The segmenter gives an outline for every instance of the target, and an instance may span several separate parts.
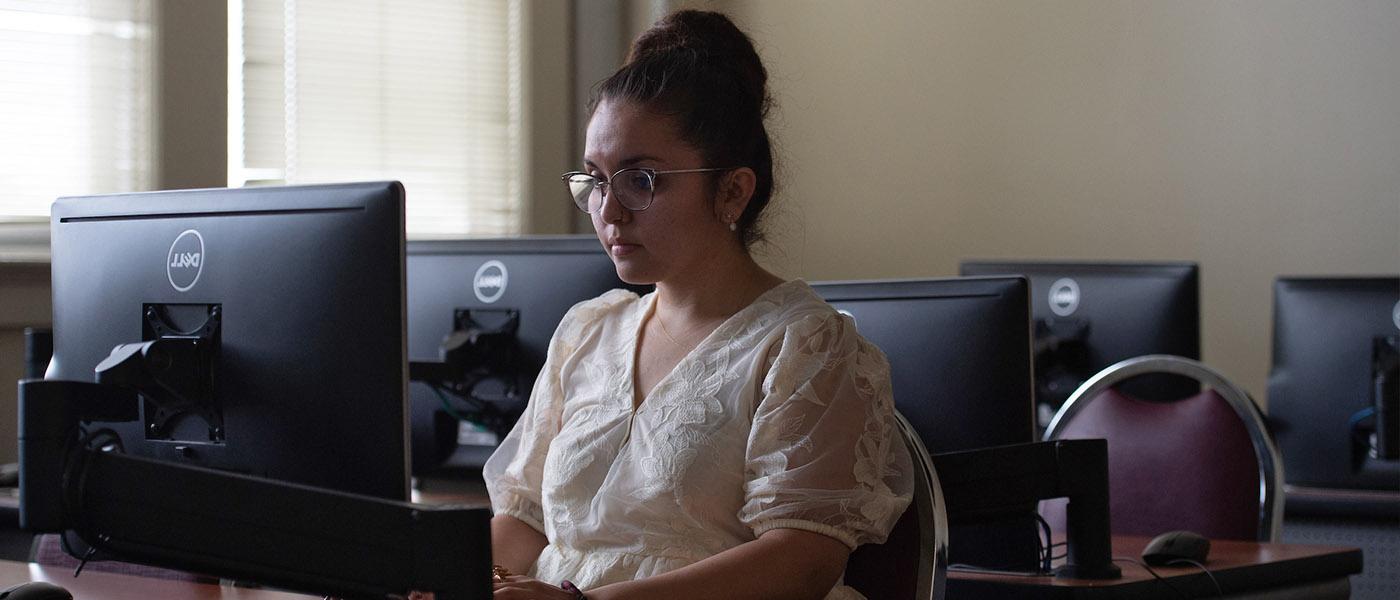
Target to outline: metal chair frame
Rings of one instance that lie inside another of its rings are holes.
[[[1089,379],[1074,392],[1053,418],[1043,436],[1046,441],[1057,439],[1063,430],[1080,410],[1103,392],[1128,379],[1145,374],[1168,373],[1192,378],[1211,388],[1226,401],[1243,422],[1250,436],[1259,465],[1259,541],[1278,542],[1282,527],[1284,494],[1284,476],[1281,456],[1267,428],[1262,412],[1247,392],[1231,382],[1218,372],[1197,361],[1174,355],[1146,355],[1121,361],[1106,368]]]
[[[912,460],[915,478],[913,508],[917,511],[920,533],[920,556],[915,598],[919,600],[933,600],[944,597],[946,588],[948,559],[948,521],[942,489],[930,455],[918,434],[903,415],[895,411],[896,422]],[[926,535],[931,525],[932,535]]]

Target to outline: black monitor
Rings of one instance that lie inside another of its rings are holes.
[[[591,235],[572,235],[408,242],[407,248],[408,350],[412,379],[409,390],[413,414],[414,473],[420,473],[444,463],[454,467],[478,468],[522,412],[546,354],[550,339],[566,311],[577,303],[618,287],[642,288],[623,284],[597,238]]]
[[[403,283],[403,187],[395,182],[317,186],[198,190],[61,198],[52,208],[53,355],[45,379],[93,382],[96,367],[108,360],[108,379],[127,377],[133,364],[121,362],[114,348],[160,340],[167,365],[150,388],[163,397],[144,399],[139,421],[97,424],[114,432],[124,453],[395,500],[408,500]]]
[[[1397,371],[1400,367],[1400,277],[1369,277],[1365,278],[1279,278],[1274,287],[1272,366],[1268,386],[1268,414],[1285,466],[1285,478],[1292,487],[1400,492],[1400,424],[1397,418]]]
[[[1030,280],[1032,315],[1034,320],[1037,415],[1038,426],[1045,427],[1061,405],[1085,380],[1103,369],[1122,360],[1148,354],[1169,354],[1200,360],[1198,269],[1196,263],[1116,263],[963,261],[960,270],[962,275],[1022,274]],[[1188,378],[1165,375],[1142,376],[1126,383],[1120,389],[1135,397],[1151,400],[1170,400],[1199,393],[1199,384]]]
[[[931,454],[1034,441],[1030,339],[1026,281],[1019,277],[965,278],[812,283],[812,287],[832,306],[853,318],[860,333],[884,352],[891,366],[891,378],[896,405],[922,437]]]
[[[19,383],[20,521],[29,532],[64,532],[65,549],[82,559],[110,557],[336,596],[380,598],[413,590],[435,591],[438,598],[487,598],[490,594],[489,509],[408,504],[408,484],[404,283],[404,190],[397,181],[338,185],[177,191],[59,199],[52,208],[53,356],[44,379]]]
[[[1027,281],[1020,277],[979,277],[968,278],[812,283],[812,287],[832,306],[853,318],[859,333],[883,351],[891,367],[892,390],[897,407],[918,433],[938,464],[937,454],[1035,441],[1032,384],[1031,344]],[[994,522],[978,523],[951,522],[954,540],[949,549],[952,562],[1027,571],[1038,567],[1038,533],[1032,517],[1036,504],[1031,500],[1017,516],[999,515]]]

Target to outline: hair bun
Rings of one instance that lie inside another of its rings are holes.
[[[708,68],[732,69],[747,85],[766,110],[768,100],[767,87],[767,73],[750,38],[744,33],[724,14],[697,10],[682,10],[670,14],[658,21],[633,42],[626,59],[627,63],[658,59],[664,56],[680,54]]]

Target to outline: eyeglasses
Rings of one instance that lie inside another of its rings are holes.
[[[601,179],[590,174],[582,172],[567,172],[560,177],[565,183],[576,206],[584,212],[592,214],[600,210],[604,197],[610,193],[615,201],[624,208],[631,211],[641,211],[646,209],[653,203],[657,177],[661,175],[712,172],[732,170],[737,167],[670,170],[656,170],[648,168],[633,168],[621,169],[606,179]]]

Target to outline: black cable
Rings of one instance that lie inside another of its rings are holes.
[[[429,386],[439,399],[444,411],[460,421],[470,422],[475,423],[475,420],[458,411],[451,403],[443,391],[442,387],[435,384],[429,384]]]
[[[1194,560],[1185,558],[1180,558],[1168,562],[1167,565],[1186,564],[1193,565],[1203,571],[1212,582],[1217,592],[1217,596],[1223,598],[1224,596],[1223,590],[1218,581],[1210,570],[1203,564]]]
[[[1368,449],[1372,452],[1376,452],[1376,447],[1370,440],[1365,431],[1361,426],[1364,421],[1369,418],[1374,419],[1376,415],[1376,411],[1374,407],[1366,407],[1356,412],[1349,418],[1348,427],[1354,442],[1359,445]],[[1373,433],[1376,427],[1373,423],[1370,428]]]
[[[89,546],[74,571],[73,576],[75,578],[79,577],[85,566],[95,555],[97,551],[94,547]]]
[[[1155,578],[1181,597],[1189,599],[1192,597],[1178,588],[1169,581],[1161,576],[1148,565],[1136,559],[1121,557],[1115,557],[1110,560],[1113,562],[1129,562],[1140,566],[1148,572]]]
[[[1052,569],[1051,564],[1054,559],[1053,554],[1055,548],[1062,545],[1067,546],[1067,542],[1057,544],[1053,542],[1051,529],[1047,521],[1037,511],[1033,513],[1040,526],[1044,536],[1044,542],[1040,544],[1040,539],[1038,536],[1038,542],[1040,545],[1040,555],[1042,566],[1042,571],[1046,573],[1051,573]]]

